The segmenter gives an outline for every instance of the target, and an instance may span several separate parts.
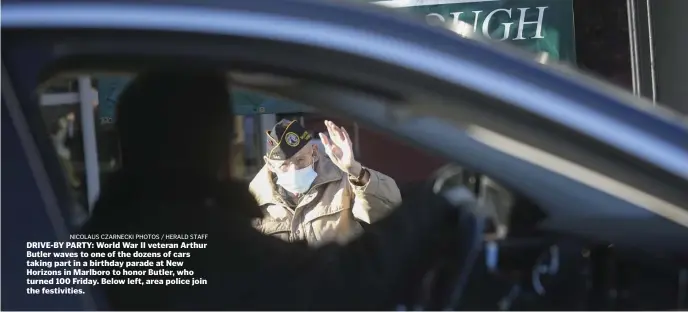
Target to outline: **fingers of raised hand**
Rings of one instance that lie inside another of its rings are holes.
[[[342,130],[345,138],[348,143],[349,146],[352,147],[352,140],[351,140],[349,135],[347,131],[344,127],[341,127]]]
[[[326,126],[328,131],[329,137],[335,141],[338,139],[339,139],[338,133],[336,125],[332,122],[328,120],[326,120],[325,123]]]
[[[348,145],[347,139],[348,137],[346,134],[345,130],[334,123],[332,121],[326,120],[325,123],[326,126],[331,139],[332,139],[334,143],[338,145],[347,142]]]
[[[323,144],[323,145],[325,148],[325,152],[329,155],[331,154],[332,146],[333,143],[331,141],[328,137],[329,136],[321,132],[319,135],[320,139]]]

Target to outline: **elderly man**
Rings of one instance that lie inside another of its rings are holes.
[[[354,159],[351,140],[345,129],[336,125],[330,121],[324,121],[330,136],[319,134],[327,155],[321,155],[316,143],[312,141],[311,134],[296,121],[282,120],[269,132],[268,152],[264,157],[266,163],[250,184],[249,190],[253,194],[264,213],[264,217],[255,222],[255,226],[265,234],[276,236],[287,241],[307,241],[311,245],[330,240],[344,241],[363,231],[362,224],[369,224],[380,219],[402,201],[398,187],[392,178],[363,166]]]

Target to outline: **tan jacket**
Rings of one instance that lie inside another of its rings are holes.
[[[320,156],[315,166],[315,170],[318,174],[310,190],[303,194],[296,208],[292,209],[282,200],[267,168],[263,167],[250,184],[249,189],[261,208],[265,217],[254,222],[254,226],[265,234],[275,236],[287,241],[307,240],[311,245],[330,240],[344,241],[361,232],[363,227],[358,222],[372,223],[380,219],[401,203],[401,196],[398,187],[393,179],[369,168],[370,180],[366,186],[355,186],[348,180],[348,175],[335,166],[328,157]]]

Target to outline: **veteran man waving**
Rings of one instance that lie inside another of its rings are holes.
[[[268,133],[268,151],[264,158],[266,163],[250,184],[249,188],[264,213],[264,217],[253,224],[265,234],[276,236],[288,241],[306,241],[312,245],[331,240],[343,242],[362,231],[364,225],[379,220],[401,202],[400,192],[394,180],[383,174],[363,166],[354,159],[351,139],[346,130],[330,121],[325,122],[329,135],[319,134],[327,155],[321,155],[310,134],[297,121],[281,120]]]

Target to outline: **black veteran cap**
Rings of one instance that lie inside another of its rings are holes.
[[[267,131],[268,137],[268,143],[269,149],[267,155],[268,159],[275,160],[285,160],[291,157],[308,144],[311,139],[311,134],[307,131],[295,120],[289,120],[283,119],[274,126],[272,130]]]

